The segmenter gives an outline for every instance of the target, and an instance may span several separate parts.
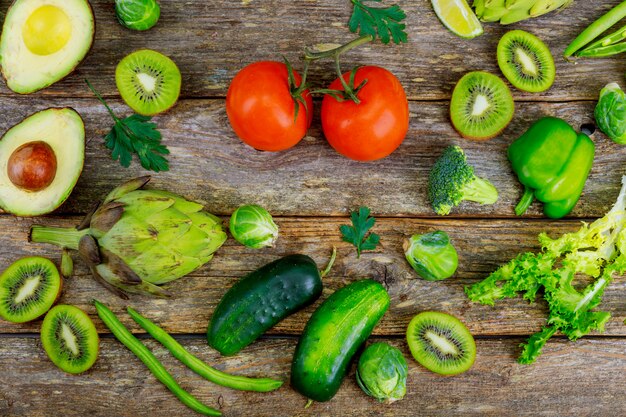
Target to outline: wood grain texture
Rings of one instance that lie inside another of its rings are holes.
[[[380,161],[364,163],[349,160],[336,153],[324,139],[317,121],[306,137],[295,148],[277,153],[256,151],[241,142],[229,126],[222,100],[184,100],[168,113],[155,118],[163,134],[164,142],[171,151],[171,171],[157,175],[152,185],[175,191],[191,199],[204,201],[211,212],[223,215],[231,214],[239,205],[254,203],[263,205],[274,215],[301,216],[329,216],[346,215],[349,210],[361,205],[369,206],[376,216],[435,217],[427,197],[428,177],[431,167],[447,145],[458,144],[465,149],[468,159],[476,168],[476,174],[491,180],[501,193],[497,204],[490,206],[468,203],[452,211],[455,217],[515,217],[513,208],[521,196],[521,187],[510,167],[506,155],[507,146],[537,119],[545,115],[562,117],[576,127],[593,120],[593,102],[545,103],[518,103],[516,117],[500,138],[487,142],[476,142],[463,139],[454,131],[448,119],[447,103],[411,103],[410,127],[406,140],[394,154]],[[84,213],[115,186],[130,178],[146,174],[136,162],[127,170],[111,159],[102,138],[112,127],[112,121],[95,98],[78,100],[17,98],[11,97],[0,101],[0,131],[4,131],[35,110],[71,104],[85,119],[87,144],[85,169],[71,197],[57,213]],[[626,159],[626,147],[614,143],[599,132],[596,137],[596,160],[583,196],[570,216],[577,217],[601,217],[612,205],[618,193]],[[542,217],[542,206],[536,202],[526,215]],[[122,116],[129,112],[117,101],[113,107]]]
[[[537,235],[545,230],[555,237],[565,232],[577,230],[580,223],[573,222],[473,220],[459,221],[450,220],[380,219],[373,230],[381,236],[381,246],[376,252],[366,252],[357,260],[354,247],[340,240],[339,225],[345,223],[345,219],[301,218],[277,218],[281,233],[276,248],[260,250],[247,249],[230,238],[208,265],[190,276],[178,280],[165,286],[175,297],[166,300],[135,296],[129,301],[123,301],[105,290],[91,278],[83,262],[77,259],[75,277],[67,280],[60,302],[74,304],[94,315],[91,299],[97,298],[110,305],[115,312],[122,312],[128,304],[156,319],[169,331],[177,333],[204,333],[213,310],[228,288],[247,273],[285,254],[304,253],[312,256],[320,267],[324,266],[334,244],[339,249],[335,267],[324,280],[325,288],[323,298],[348,283],[362,278],[373,278],[385,284],[391,298],[391,308],[374,332],[379,335],[403,335],[411,318],[419,311],[432,310],[446,311],[461,318],[475,335],[527,335],[538,330],[543,325],[547,311],[543,301],[532,305],[520,299],[505,300],[492,307],[469,303],[463,291],[464,286],[482,279],[504,262],[514,257],[521,251],[538,250]],[[419,279],[405,260],[402,248],[404,239],[415,233],[424,233],[439,229],[448,232],[460,254],[459,269],[454,278],[440,282],[430,282]],[[4,231],[0,236],[0,269],[20,256],[35,255],[47,256],[59,263],[60,251],[49,245],[25,243],[31,220],[14,221],[4,215],[0,220],[0,228]],[[614,318],[607,324],[606,335],[626,335],[624,296],[626,280],[618,277],[606,291],[601,308],[613,312]],[[279,323],[270,334],[299,334],[317,304]],[[41,322],[19,325],[0,322],[0,333],[37,332]],[[46,224],[71,225],[73,219],[45,219]]]
[[[233,1],[227,0],[182,2],[171,0],[161,0],[161,20],[148,32],[136,32],[124,28],[116,22],[113,2],[108,0],[92,0],[97,30],[93,48],[79,69],[63,81],[41,92],[37,96],[89,97],[90,93],[82,81],[86,77],[107,96],[117,96],[114,79],[115,66],[127,54],[139,48],[153,48],[171,56],[181,69],[184,81],[182,92],[183,97],[224,97],[231,79],[244,66],[257,60],[280,60],[282,55],[292,60],[298,69],[303,66],[296,62],[305,46],[320,43],[342,43],[355,37],[347,28],[352,6],[349,1],[323,0],[292,1],[272,0]],[[464,72],[472,70],[487,70],[499,74],[495,52],[495,48],[500,37],[511,28],[493,24],[485,24],[485,34],[476,40],[462,40],[447,31],[434,14],[429,0],[399,1],[406,11],[409,43],[398,46],[386,46],[378,43],[347,53],[343,61],[346,69],[359,64],[383,65],[397,75],[411,99],[438,100],[449,98],[454,85]],[[590,23],[620,1],[579,1],[558,15],[554,13],[520,23],[513,26],[534,33],[545,41],[552,51],[557,65],[557,79],[551,90],[541,94],[528,94],[513,89],[515,97],[522,100],[560,101],[574,99],[596,100],[600,88],[609,82],[622,81],[626,65],[623,59],[582,60],[577,64],[566,62],[560,57],[568,43]],[[326,62],[313,69],[310,79],[318,86],[328,85],[335,77],[331,63]],[[4,83],[0,88],[2,94],[10,94]],[[2,2],[3,14],[10,2]]]
[[[304,411],[306,399],[286,385],[274,393],[244,393],[226,389],[205,381],[171,357],[163,347],[151,339],[143,340],[183,387],[208,405],[221,408],[225,417],[282,417],[393,416],[397,417],[432,416],[528,416],[563,417],[618,416],[623,412],[620,400],[626,387],[623,376],[626,368],[623,340],[588,338],[575,343],[559,340],[552,340],[535,366],[518,365],[515,361],[519,339],[490,339],[477,341],[477,359],[472,369],[466,373],[455,377],[443,377],[425,370],[412,359],[403,339],[386,340],[403,351],[409,366],[406,398],[391,405],[381,404],[365,395],[355,383],[353,372],[347,377],[336,397],[329,402],[316,404]],[[92,369],[80,376],[70,376],[55,368],[45,355],[38,338],[5,337],[0,344],[0,368],[12,371],[0,373],[0,415],[9,416],[47,417],[61,415],[68,417],[99,416],[144,417],[195,416],[152,376],[139,360],[114,339],[101,339],[101,355]],[[201,339],[184,339],[180,342],[200,358],[224,371],[251,376],[266,376],[288,381],[291,358],[296,340],[265,339],[234,358],[222,358]]]

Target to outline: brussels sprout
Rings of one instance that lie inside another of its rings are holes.
[[[238,208],[232,215],[230,221],[230,231],[234,238],[240,243],[248,247],[256,249],[273,246],[278,236],[278,227],[274,222],[271,215],[263,208],[257,205],[245,205]]]
[[[600,94],[600,98],[595,110],[595,116],[598,126],[610,139],[619,144],[626,144],[626,96],[617,83],[610,83],[601,90]]]
[[[382,402],[384,401],[393,402],[402,399],[406,392],[406,382],[408,371],[407,363],[400,350],[385,343],[380,342],[371,345],[364,351],[359,360],[356,375],[357,383],[366,394]]]
[[[118,20],[122,25],[130,29],[141,31],[147,30],[153,27],[159,19],[160,15],[160,7],[156,0],[115,0],[115,9]]]
[[[456,251],[450,242],[449,236],[444,231],[436,231],[422,235],[415,235],[405,242],[404,247],[406,258],[413,268],[423,279],[431,281],[443,280],[452,276],[456,271],[458,264],[458,256]]]

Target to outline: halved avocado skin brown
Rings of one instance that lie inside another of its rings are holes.
[[[18,91],[11,89],[8,85],[7,78],[4,67],[1,63],[3,58],[0,55],[0,71],[7,87],[17,94],[26,95],[34,93],[62,81],[73,73],[80,64],[82,64],[89,55],[93,47],[97,25],[93,8],[87,0],[86,2],[93,21],[93,29],[90,35],[91,37],[89,42],[90,44],[89,48],[82,59],[69,69],[67,73],[57,80],[53,81],[35,89],[24,91]],[[13,0],[13,1],[7,10],[4,16],[8,16],[10,11],[19,0]],[[0,44],[2,44],[2,38],[4,35],[4,25],[3,23],[2,32],[0,35]],[[1,207],[0,212],[2,212]]]
[[[83,141],[83,154],[82,163],[79,165],[78,174],[75,179],[68,188],[63,198],[60,199],[57,204],[52,204],[51,209],[44,213],[30,213],[26,211],[16,210],[9,211],[2,207],[2,201],[0,201],[0,213],[9,213],[19,217],[26,217],[24,218],[36,217],[51,213],[58,209],[58,208],[64,204],[71,194],[77,183],[81,175],[84,168],[85,156],[85,151],[84,147],[86,144],[86,138]],[[64,110],[73,110],[80,120],[84,128],[84,120],[79,112],[72,107],[49,107],[26,116],[21,120],[8,128],[0,138],[0,143],[4,139],[5,135],[14,128],[40,113],[51,110],[61,111]],[[63,161],[56,161],[60,164]]]

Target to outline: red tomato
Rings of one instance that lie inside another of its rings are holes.
[[[354,83],[355,87],[367,78],[367,83],[358,93],[359,105],[348,99],[341,102],[329,95],[325,96],[322,103],[321,116],[323,131],[326,138],[332,147],[341,154],[349,158],[361,161],[370,161],[384,158],[393,152],[403,141],[408,130],[409,117],[408,104],[405,92],[398,79],[390,72],[385,69],[374,66],[364,66],[357,70]],[[336,79],[328,88],[344,91],[340,79]],[[349,81],[350,73],[343,74],[344,80]]]
[[[294,146],[304,137],[311,123],[313,111],[313,100],[307,89],[302,94],[306,101],[308,110],[300,105],[298,115],[294,123],[295,103],[289,90],[287,66],[283,63],[263,61],[251,64],[242,69],[234,78],[230,85],[226,99],[226,110],[231,125],[236,133],[245,143],[259,150],[272,151],[281,151]],[[297,86],[302,81],[300,76],[294,69],[294,76]]]

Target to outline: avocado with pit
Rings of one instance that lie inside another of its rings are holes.
[[[60,206],[70,195],[83,169],[85,149],[85,133],[82,117],[72,108],[51,108],[31,115],[18,124],[8,130],[0,140],[0,208],[17,216],[30,217],[50,213]]]
[[[8,86],[12,91],[22,94],[28,94],[47,87],[64,78],[76,68],[90,49],[93,42],[95,22],[91,6],[87,0],[15,0],[7,12],[0,41],[0,57],[2,72]]]

